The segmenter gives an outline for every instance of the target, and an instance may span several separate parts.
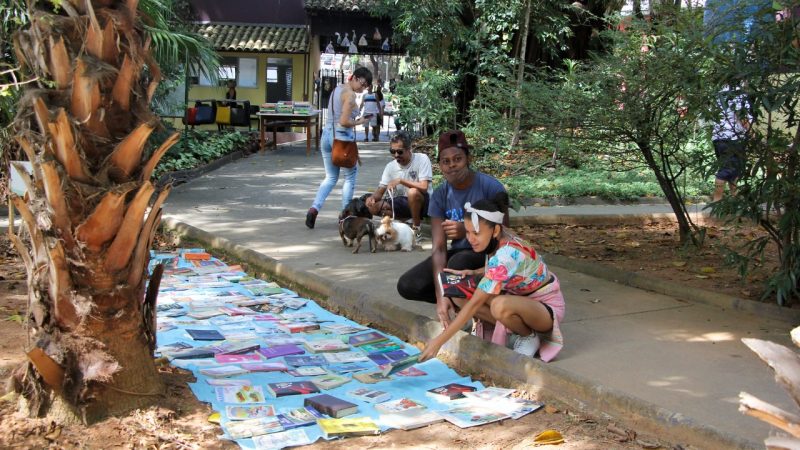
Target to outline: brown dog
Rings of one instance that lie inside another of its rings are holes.
[[[345,246],[353,246],[354,241],[358,243],[352,253],[358,253],[361,245],[361,240],[365,235],[368,236],[370,252],[375,253],[377,249],[377,241],[375,235],[375,224],[369,219],[364,217],[348,216],[339,221],[339,231],[342,241]]]

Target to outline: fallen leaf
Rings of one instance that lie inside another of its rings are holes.
[[[698,275],[700,274],[694,276],[697,278],[702,279],[707,279],[710,277],[706,275]]]
[[[701,273],[710,274],[715,273],[716,271],[714,267],[706,266],[705,267],[701,267],[700,270]]]
[[[642,245],[637,241],[631,241],[627,242],[627,245],[631,247],[636,248],[640,247]]]
[[[684,261],[672,261],[672,265],[676,267],[682,267],[686,266],[687,263]]]
[[[559,412],[559,410],[555,407],[551,405],[546,405],[544,409],[546,413],[550,414],[554,414]]]
[[[548,429],[536,435],[534,439],[534,445],[552,445],[564,443],[563,435],[558,431],[553,429]]]

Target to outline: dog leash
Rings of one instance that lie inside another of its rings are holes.
[[[391,203],[392,215],[392,220],[396,219],[395,218],[394,198],[393,193],[393,189],[387,189],[387,191],[389,195]]]

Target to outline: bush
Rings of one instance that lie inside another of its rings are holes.
[[[182,133],[181,139],[164,156],[155,171],[155,176],[158,177],[167,172],[191,169],[198,167],[242,148],[247,145],[250,140],[250,135],[233,131],[225,131],[221,133],[213,131],[200,131],[190,130]],[[153,142],[161,142],[164,138],[163,134],[171,134],[174,130],[169,130],[159,133],[154,133],[152,138]]]

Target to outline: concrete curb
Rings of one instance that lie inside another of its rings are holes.
[[[675,443],[703,448],[754,449],[763,447],[760,443],[745,441],[633,396],[608,388],[549,364],[517,354],[508,349],[500,348],[460,331],[456,337],[444,346],[439,357],[458,370],[476,376],[483,376],[497,382],[535,393],[543,400],[566,404],[569,408],[607,419],[616,419],[635,429]],[[277,281],[299,292],[321,299],[320,303],[333,312],[344,315],[363,324],[369,324],[413,343],[425,342],[438,334],[441,328],[437,321],[405,310],[382,298],[368,295],[339,283],[332,283],[313,273],[294,269],[289,265],[172,218],[165,218],[161,226],[183,241],[197,242],[216,255],[247,264],[251,272],[264,272]]]
[[[636,225],[652,223],[659,223],[664,224],[675,223],[675,217],[673,213],[641,213],[639,214],[599,214],[595,215],[575,214],[550,214],[519,216],[514,216],[510,217],[510,223],[511,227],[518,226],[549,225],[561,224],[582,226],[595,225],[618,225],[622,224],[631,225]],[[709,221],[709,216],[705,213],[689,213],[690,217],[695,224],[702,225]]]

